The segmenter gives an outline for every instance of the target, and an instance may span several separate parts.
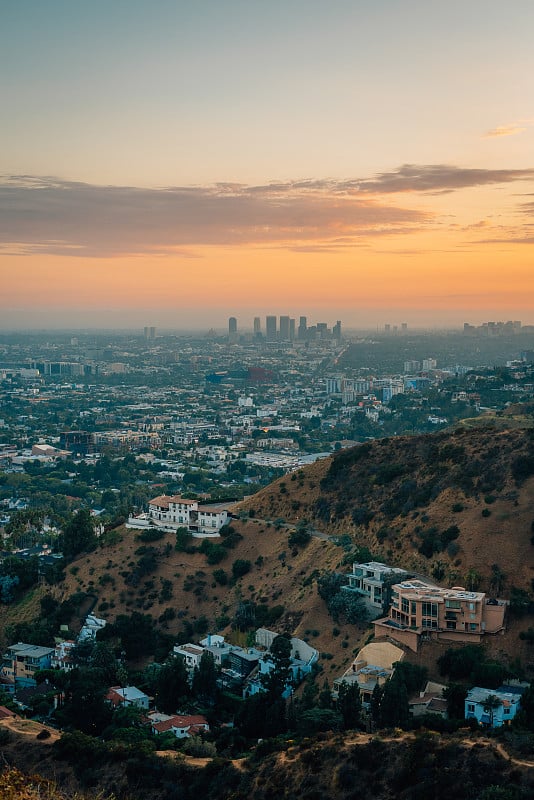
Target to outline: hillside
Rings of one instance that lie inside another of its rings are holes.
[[[233,533],[218,545],[218,564],[200,549],[199,540],[190,540],[182,550],[176,550],[174,533],[153,542],[142,542],[139,532],[120,528],[97,549],[69,564],[64,582],[53,588],[42,586],[26,601],[7,608],[0,623],[4,626],[36,617],[40,597],[50,592],[60,601],[77,594],[82,600],[79,616],[91,609],[112,623],[120,615],[138,612],[152,617],[156,626],[166,637],[197,640],[208,632],[222,631],[241,644],[247,638],[231,627],[244,603],[255,603],[257,623],[307,639],[322,652],[326,678],[333,678],[350,663],[354,651],[368,635],[368,631],[350,624],[334,623],[316,589],[315,577],[323,570],[348,570],[352,558],[366,554],[430,577],[442,585],[466,585],[506,597],[516,596],[527,606],[533,580],[534,442],[531,429],[502,431],[490,428],[462,429],[455,432],[380,440],[346,450],[282,478],[240,505],[240,518],[232,521]],[[524,666],[533,662],[529,643],[518,639],[519,632],[534,625],[529,613],[510,621],[507,634],[488,642],[495,654],[508,660],[519,657]],[[289,529],[305,520],[323,537],[314,536],[306,546],[289,546]],[[420,657],[432,668],[440,648],[427,646]],[[233,578],[232,565],[244,561],[250,571]],[[71,624],[74,631],[79,623],[74,617]]]
[[[355,544],[368,547],[373,554],[394,565],[429,574],[445,585],[465,584],[470,570],[478,572],[469,579],[484,591],[508,594],[512,585],[530,591],[534,565],[534,551],[531,539],[534,529],[534,429],[497,431],[487,428],[463,428],[451,433],[377,440],[342,451],[305,469],[284,477],[241,504],[240,508],[262,519],[281,519],[294,524],[306,518],[313,527],[330,535],[348,535]],[[506,577],[496,581],[492,564],[497,564]]]
[[[72,767],[65,758],[71,750],[84,744],[68,736],[56,744],[36,740],[35,736],[11,732],[3,747],[4,762],[0,768],[0,795],[8,800],[56,800],[115,797],[152,800],[173,800],[178,796],[186,799],[200,796],[222,800],[226,798],[295,798],[344,800],[358,795],[373,800],[432,798],[454,798],[458,800],[521,800],[531,796],[534,788],[534,763],[510,755],[510,742],[501,742],[462,730],[455,735],[391,732],[374,735],[353,732],[321,734],[297,741],[278,739],[260,744],[250,758],[233,761],[217,758],[198,763],[175,756],[135,752],[135,748],[114,757],[102,756],[88,767],[92,755],[79,752],[79,759],[84,771]],[[40,773],[27,777],[31,769]]]

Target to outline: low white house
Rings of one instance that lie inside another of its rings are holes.
[[[127,686],[125,687],[111,687],[107,693],[106,698],[114,707],[125,706],[134,706],[143,709],[148,709],[150,704],[150,697],[134,686]]]

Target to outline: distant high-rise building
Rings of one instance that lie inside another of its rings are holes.
[[[342,337],[341,334],[341,321],[338,320],[334,326],[333,325],[333,329],[332,334],[333,334],[333,338],[339,342],[340,342]]]
[[[404,374],[411,374],[419,372],[421,369],[421,363],[419,360],[415,360],[411,359],[413,360],[408,360],[404,362]]]
[[[428,359],[423,359],[422,364],[422,370],[425,371],[436,369],[437,365],[437,361],[435,359],[431,358],[426,358]]]
[[[266,316],[266,338],[268,342],[276,341],[277,337],[277,316]]]
[[[237,330],[237,319],[234,317],[230,317],[228,323],[228,337],[230,342],[234,344],[237,340],[238,335]]]
[[[387,323],[384,327],[385,333],[390,333],[391,329],[391,325]]]
[[[327,323],[323,322],[318,322],[316,325],[317,332],[321,339],[327,338],[326,337],[328,333],[328,328]]]
[[[401,328],[402,332],[406,332],[408,329],[408,325],[406,322],[402,322],[401,324]]]
[[[144,335],[145,339],[150,340],[154,340],[156,337],[156,328],[153,326],[145,326],[144,329]]]
[[[307,329],[307,317],[301,316],[299,321],[298,334],[298,340],[302,340],[306,339]]]
[[[280,316],[280,340],[285,342],[289,341],[290,337],[289,332],[290,320],[289,316]]]
[[[260,317],[256,317],[255,316],[253,325],[254,335],[256,336],[261,333],[261,321]]]
[[[290,318],[289,325],[289,337],[291,342],[294,342],[295,338],[295,320],[294,318]]]

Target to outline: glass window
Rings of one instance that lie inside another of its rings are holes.
[[[437,604],[429,602],[422,602],[422,612],[423,616],[437,617]]]

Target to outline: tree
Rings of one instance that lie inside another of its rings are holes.
[[[236,580],[249,572],[252,566],[249,560],[242,559],[238,559],[233,562],[232,567],[232,574],[234,579]]]
[[[502,705],[502,702],[496,695],[492,694],[488,695],[482,705],[484,711],[489,714],[489,724],[492,729],[494,725],[494,715],[496,710]]]
[[[447,703],[447,714],[450,719],[463,719],[465,715],[465,699],[467,696],[467,689],[462,684],[452,683],[443,691],[443,695]]]
[[[61,541],[62,550],[65,558],[72,559],[80,553],[86,551],[92,550],[96,545],[96,537],[93,523],[91,518],[89,509],[81,509],[74,515],[64,529]]]
[[[396,677],[394,672],[392,677],[385,685],[380,707],[380,721],[383,726],[390,726],[407,727],[410,719],[408,699],[408,695],[405,683],[401,678]]]
[[[481,577],[480,573],[474,568],[470,568],[467,572],[465,576],[466,585],[469,591],[476,591],[480,585]]]
[[[76,729],[93,736],[99,736],[104,729],[111,721],[112,711],[105,699],[106,688],[95,671],[85,668],[75,668],[68,675],[68,682],[65,694],[65,706],[56,713],[58,720],[63,727],[71,725]]]
[[[344,729],[350,729],[358,727],[361,722],[361,709],[362,707],[359,687],[357,683],[348,683],[343,681],[339,688],[337,706],[343,718]]]
[[[211,706],[215,704],[217,698],[218,690],[217,680],[218,676],[218,672],[213,655],[206,650],[202,655],[200,661],[199,666],[195,668],[192,683],[192,690],[194,695],[202,702]]]
[[[273,700],[281,698],[285,689],[288,684],[290,679],[291,649],[291,639],[283,634],[275,637],[268,652],[273,665],[272,669],[266,674],[262,675],[262,684]]]
[[[175,656],[162,666],[156,678],[156,704],[159,710],[171,714],[175,713],[179,705],[181,699],[189,693],[189,689],[188,676],[183,657],[179,656]]]
[[[298,729],[301,734],[308,735],[324,731],[338,731],[342,728],[343,720],[340,714],[332,709],[324,708],[314,708],[302,713],[298,721]]]
[[[503,572],[498,564],[492,564],[491,569],[492,571],[490,579],[490,587],[497,595],[501,593],[506,579],[505,573]]]
[[[377,726],[380,724],[380,708],[382,700],[383,694],[383,687],[376,683],[371,696],[370,707],[371,715],[374,725]]]

